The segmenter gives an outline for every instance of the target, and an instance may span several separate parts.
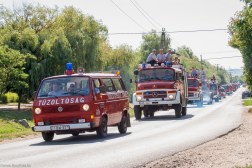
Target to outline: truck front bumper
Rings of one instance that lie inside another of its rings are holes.
[[[35,132],[40,132],[59,131],[66,130],[66,129],[58,129],[56,130],[51,128],[55,127],[53,128],[57,127],[60,128],[60,126],[69,126],[69,129],[67,129],[68,130],[72,130],[87,129],[95,128],[95,123],[93,122],[89,123],[82,123],[70,124],[66,124],[52,125],[36,126],[32,127],[32,130]]]

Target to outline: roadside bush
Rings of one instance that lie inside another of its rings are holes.
[[[7,103],[7,97],[4,93],[3,95],[2,93],[1,98],[2,103]]]
[[[19,98],[17,94],[15,93],[9,92],[4,95],[7,97],[7,103],[9,103],[18,102],[18,98]]]

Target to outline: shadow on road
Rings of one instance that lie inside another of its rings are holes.
[[[195,116],[193,115],[189,114],[191,115],[182,116],[181,118],[175,118],[175,115],[160,115],[152,117],[144,117],[140,120],[134,120],[136,121],[140,121],[138,122],[145,121],[160,121],[175,120],[184,120],[189,119]]]
[[[45,141],[38,143],[29,145],[32,146],[47,146],[64,145],[82,144],[94,143],[101,142],[105,142],[109,140],[118,138],[126,136],[131,134],[131,132],[128,132],[124,134],[116,133],[108,133],[106,138],[99,139],[96,134],[81,134],[78,136],[71,136],[71,134],[69,134],[69,137],[58,139],[56,139],[50,142],[45,142]]]

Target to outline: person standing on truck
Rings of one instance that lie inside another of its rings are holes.
[[[154,66],[155,63],[157,63],[157,58],[155,54],[156,54],[156,50],[154,49],[153,49],[151,54],[150,52],[150,55],[148,57],[146,61],[148,64],[151,64],[151,66]]]
[[[161,63],[165,63],[166,59],[166,57],[163,53],[163,49],[160,49],[159,52],[160,52],[157,56],[159,66],[161,66]]]
[[[53,85],[52,89],[54,90],[48,93],[48,97],[58,97],[65,93],[68,93],[65,91],[60,89],[59,86],[60,84],[56,82],[53,82],[52,87]]]
[[[165,55],[167,63],[168,62],[172,62],[171,51],[171,49],[168,49],[168,53]]]
[[[201,75],[206,75],[204,70],[205,69],[201,68]]]

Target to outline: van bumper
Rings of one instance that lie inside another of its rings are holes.
[[[66,130],[73,130],[84,129],[88,129],[95,128],[95,123],[93,122],[90,123],[82,123],[70,124],[66,124],[52,125],[36,126],[32,127],[32,130],[35,132],[39,132],[54,131],[62,131],[63,129],[54,130],[50,129],[53,127],[60,126],[69,126],[69,129]]]

